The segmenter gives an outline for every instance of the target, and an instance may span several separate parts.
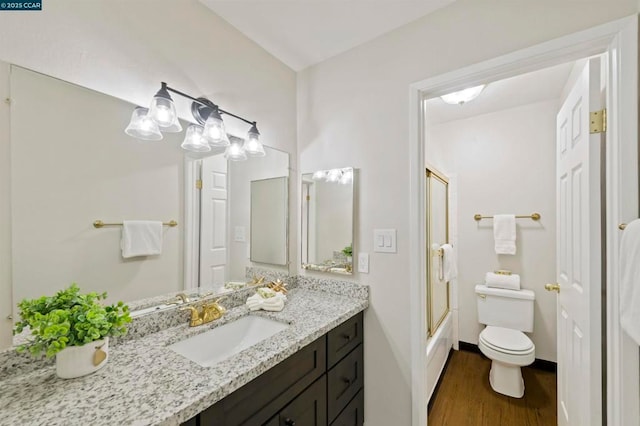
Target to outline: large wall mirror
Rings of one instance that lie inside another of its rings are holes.
[[[123,132],[135,107],[125,101],[12,65],[10,74],[11,104],[11,164],[12,268],[13,306],[20,300],[50,294],[75,282],[85,291],[108,291],[109,300],[130,301],[184,290],[186,269],[196,270],[188,279],[190,287],[207,285],[216,288],[230,281],[245,281],[245,268],[256,262],[275,264],[286,272],[287,254],[289,153],[266,147],[266,156],[239,162],[226,161],[222,153],[207,157],[186,157],[180,146],[185,133],[165,133],[162,141],[143,141],[132,138]],[[154,256],[123,259],[120,243],[122,220],[176,220],[177,226],[163,228],[162,254]],[[271,181],[278,183],[264,190],[274,192],[261,198],[265,206],[254,213],[253,183]],[[200,173],[202,184],[199,197],[194,196],[195,173]],[[252,229],[255,225],[260,230],[271,229],[273,234],[256,236]],[[99,228],[92,226],[97,219],[115,225]],[[189,229],[187,223],[197,223]]]
[[[301,229],[302,255],[301,261],[303,269],[351,275],[353,271],[352,245],[353,239],[354,193],[354,168],[340,168],[342,169],[323,170],[302,175],[302,206]]]

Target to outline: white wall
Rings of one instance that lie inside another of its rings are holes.
[[[556,361],[556,294],[544,291],[544,283],[555,282],[556,272],[555,155],[555,119],[559,105],[556,99],[435,125],[427,129],[426,156],[430,154],[432,145],[447,146],[451,171],[456,174],[458,186],[458,214],[451,219],[456,221],[458,264],[458,302],[459,336],[461,341],[477,344],[482,325],[478,324],[475,285],[484,282],[484,273],[498,269],[508,269],[520,274],[523,288],[533,290],[536,295],[534,314],[534,332],[530,335],[536,347],[536,358]],[[473,214],[491,215],[501,213],[527,214],[539,212],[543,218],[538,222],[526,219],[517,219],[517,252],[515,256],[495,254],[491,220],[474,221]]]
[[[355,252],[370,252],[370,274],[355,274],[353,278],[371,286],[371,305],[365,315],[365,417],[369,426],[388,425],[409,425],[411,416],[411,368],[409,261],[409,160],[414,153],[409,152],[409,87],[412,83],[624,16],[636,13],[636,0],[583,2],[559,1],[538,2],[459,0],[452,5],[299,73],[298,80],[298,151],[300,168],[303,172],[342,166],[348,164],[359,169]],[[373,228],[397,228],[398,254],[373,253]]]
[[[160,81],[165,81],[176,88],[191,94],[208,96],[224,108],[257,121],[264,143],[291,153],[296,153],[296,116],[296,76],[294,72],[243,35],[196,0],[173,1],[169,0],[108,1],[57,0],[46,4],[42,12],[0,14],[0,59],[123,99],[136,104],[146,105],[159,87]],[[10,241],[4,236],[10,220],[3,220],[10,201],[6,188],[4,174],[8,167],[2,166],[3,177],[0,189],[0,213],[3,217],[0,253],[9,253]],[[294,242],[298,233],[297,189],[294,172],[290,190],[293,200],[290,204],[291,234]],[[0,283],[0,300],[10,300],[10,279],[3,267]],[[244,134],[248,128],[230,119],[225,121],[230,134]],[[187,118],[189,104],[185,101],[176,100],[180,115]],[[293,264],[297,264],[297,252],[291,244],[290,256]],[[296,157],[292,156],[291,168],[296,171]],[[10,258],[2,256],[2,262],[10,262]]]

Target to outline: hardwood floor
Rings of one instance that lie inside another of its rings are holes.
[[[480,354],[464,351],[452,351],[450,361],[439,386],[432,397],[428,417],[428,426],[557,426],[556,373],[523,367],[523,374],[525,385],[525,395],[521,400],[498,394],[491,389],[488,379],[491,361]]]

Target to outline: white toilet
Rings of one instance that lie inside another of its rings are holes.
[[[521,371],[521,367],[532,364],[535,359],[535,347],[532,341],[522,332],[533,332],[535,292],[528,290],[511,290],[492,288],[482,285],[476,285],[475,290],[477,296],[478,318],[480,323],[487,325],[479,336],[479,347],[483,354],[492,360],[490,376],[490,384],[494,391],[515,398],[521,398],[524,394],[524,383]]]

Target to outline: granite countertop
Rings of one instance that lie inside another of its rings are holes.
[[[96,373],[82,378],[67,380],[57,378],[54,365],[25,374],[0,380],[0,425],[154,425],[178,425],[196,415],[367,307],[367,298],[352,297],[304,288],[290,290],[284,310],[280,312],[251,312],[244,306],[232,309],[221,319],[209,324],[192,328],[185,324],[132,340],[111,348],[107,365]],[[201,367],[169,349],[168,345],[249,314],[262,316],[291,324],[287,329],[212,367]]]

